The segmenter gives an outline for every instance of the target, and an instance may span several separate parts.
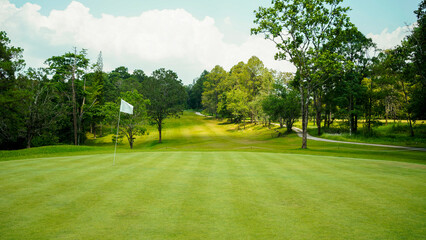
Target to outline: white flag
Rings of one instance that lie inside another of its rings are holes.
[[[132,114],[133,114],[133,106],[122,99],[121,98],[121,102],[120,111],[125,113]]]

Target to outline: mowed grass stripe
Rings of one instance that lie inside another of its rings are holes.
[[[129,171],[130,166],[118,168],[112,166],[111,155],[97,159],[92,156],[81,158],[70,157],[75,161],[67,161],[67,165],[62,165],[64,161],[60,162],[62,168],[69,169],[65,172],[59,173],[55,177],[47,178],[40,184],[35,184],[26,188],[20,189],[19,194],[11,197],[22,213],[21,215],[12,215],[14,220],[7,223],[19,227],[28,228],[27,231],[37,233],[45,222],[49,222],[50,228],[45,231],[54,236],[56,231],[63,229],[66,223],[83,212],[91,200],[90,197],[99,198],[103,195],[96,191],[104,186],[108,186],[115,180],[114,176],[121,176]],[[124,154],[119,157],[122,161],[126,159],[133,158],[135,154]],[[28,184],[32,184],[32,179],[27,179]],[[85,163],[82,166],[81,162]]]
[[[146,175],[142,172],[136,177],[141,179],[140,184],[136,190],[132,188],[132,184],[126,184],[123,186],[116,186],[121,189],[113,195],[121,195],[121,199],[108,199],[104,202],[116,202],[120,203],[110,206],[104,211],[114,213],[103,217],[101,220],[111,226],[104,234],[109,236],[114,235],[118,228],[125,229],[122,235],[126,238],[139,238],[145,236],[150,236],[155,238],[156,235],[169,236],[173,235],[172,229],[176,213],[175,205],[179,205],[179,196],[180,192],[173,187],[182,184],[179,168],[184,166],[192,161],[186,163],[174,160],[181,158],[179,153],[168,154],[161,156],[162,160],[172,163],[157,169],[157,174],[150,174]],[[132,191],[135,193],[123,195],[123,191],[127,193]],[[129,179],[135,179],[135,176],[129,176]],[[96,239],[96,232],[93,238]]]
[[[29,160],[27,161],[33,164],[26,166],[25,168],[18,164],[16,168],[14,162],[5,162],[1,165],[6,165],[1,172],[2,177],[4,184],[0,185],[0,190],[9,192],[9,199],[16,199],[15,201],[21,201],[22,209],[30,208],[29,209],[35,208],[33,204],[26,206],[26,201],[32,201],[32,198],[38,198],[43,199],[46,195],[44,194],[54,191],[57,189],[67,189],[74,186],[74,181],[90,175],[97,176],[92,173],[92,169],[101,170],[100,166],[109,158],[111,158],[111,156],[102,155],[96,158],[87,156],[71,157],[72,161],[57,160],[56,165],[55,166],[55,161],[51,161],[46,165],[44,161],[39,163],[36,161]],[[30,195],[33,197],[29,199],[18,197],[23,195]],[[41,200],[38,204],[42,204]]]
[[[10,162],[5,165],[0,164],[0,177],[7,180],[6,176],[21,177],[22,182],[12,185],[8,182],[0,187],[2,194],[0,204],[0,232],[4,239],[50,238],[61,239],[115,239],[130,238],[163,239],[167,238],[188,239],[258,238],[301,239],[420,239],[425,234],[426,204],[426,185],[423,180],[425,169],[416,164],[351,159],[334,157],[268,153],[227,152],[145,152],[141,153],[125,153],[117,155],[117,165],[113,167],[108,155],[88,156],[72,161],[73,158],[47,160],[53,164],[45,165],[40,161],[41,168],[35,160],[28,160],[33,164],[15,166]],[[35,184],[36,188],[28,188],[32,181],[43,174],[55,175]],[[15,168],[20,169],[23,174],[19,175]],[[35,169],[33,174],[28,168]]]
[[[371,231],[375,233],[369,237],[373,237],[376,233],[379,238],[385,236],[389,238],[396,236],[402,227],[406,229],[411,229],[413,221],[407,219],[407,216],[416,218],[415,222],[419,222],[419,217],[424,217],[424,212],[418,210],[414,212],[407,211],[405,206],[408,202],[412,202],[415,206],[419,204],[424,206],[424,200],[418,202],[420,189],[426,186],[423,184],[418,184],[411,182],[409,186],[416,188],[417,196],[407,194],[407,188],[402,188],[392,184],[388,179],[381,181],[382,174],[381,167],[376,167],[379,171],[375,174],[369,172],[370,165],[377,165],[373,162],[368,162],[360,163],[361,166],[355,167],[348,163],[345,170],[341,167],[341,161],[330,161],[323,157],[316,157],[313,162],[300,159],[302,166],[308,166],[306,170],[309,174],[311,179],[307,181],[306,176],[303,180],[305,186],[299,186],[295,189],[304,189],[303,196],[315,196],[315,202],[308,203],[307,206],[321,206],[316,210],[321,210],[321,223],[331,219],[331,223],[314,229],[322,231],[318,233],[318,238],[322,238],[334,233],[341,231],[340,236],[344,236],[350,233]],[[397,179],[398,182],[407,182],[407,179]],[[402,221],[394,222],[393,215]],[[412,234],[421,234],[413,229]],[[350,173],[353,168],[358,171]],[[350,224],[357,221],[358,225]],[[386,219],[393,219],[388,223]],[[347,231],[342,231],[345,227]],[[400,237],[408,237],[403,235]]]
[[[233,203],[234,207],[238,212],[238,218],[235,220],[243,224],[244,229],[239,236],[245,239],[276,238],[280,236],[280,231],[276,231],[281,228],[283,219],[279,218],[271,218],[275,213],[279,215],[279,209],[275,208],[271,208],[270,202],[276,200],[273,196],[277,196],[277,192],[270,185],[265,177],[266,176],[260,173],[270,164],[268,161],[263,161],[261,165],[255,163],[262,160],[262,154],[241,153],[239,158],[237,157],[232,158],[233,167],[232,172],[235,176],[230,179],[236,179],[235,184],[233,184],[234,192]]]
[[[140,231],[134,221],[139,219],[150,207],[149,203],[153,200],[146,201],[146,198],[150,196],[149,192],[152,183],[163,177],[164,170],[169,168],[177,162],[160,156],[163,155],[156,153],[151,153],[147,154],[139,154],[130,159],[124,159],[121,163],[128,171],[116,171],[120,174],[112,176],[108,183],[96,188],[100,192],[100,196],[94,195],[89,197],[96,198],[92,205],[84,209],[84,213],[68,224],[79,226],[83,231],[88,233],[84,238],[95,239],[100,236],[114,236],[114,232],[118,229],[122,231],[121,236],[128,238],[132,238],[135,231]],[[85,224],[88,218],[93,220],[91,225]],[[67,238],[75,236],[67,235]],[[122,166],[115,166],[119,169]]]

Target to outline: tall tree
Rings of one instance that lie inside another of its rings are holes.
[[[417,26],[412,31],[412,32],[403,43],[401,47],[406,47],[409,54],[407,59],[409,62],[406,70],[406,76],[410,75],[410,83],[413,87],[413,91],[410,99],[410,103],[407,110],[411,113],[413,120],[424,119],[426,118],[426,1],[422,0],[418,8],[415,12],[417,19]],[[412,74],[408,74],[411,70]],[[414,135],[413,131],[412,135]]]
[[[57,119],[64,115],[64,112],[62,106],[64,103],[58,99],[59,94],[56,92],[55,83],[49,81],[46,73],[43,68],[38,70],[30,68],[27,72],[28,85],[30,96],[27,100],[23,100],[26,107],[24,113],[26,146],[28,148],[32,147],[33,145],[40,146],[57,143],[58,139],[56,135],[56,129],[58,128]],[[32,141],[37,138],[36,144]]]
[[[311,75],[312,60],[317,58],[325,45],[339,33],[341,29],[349,26],[349,20],[346,14],[349,8],[338,6],[343,0],[272,0],[272,7],[267,8],[261,7],[256,12],[256,18],[253,22],[259,26],[252,29],[252,34],[264,34],[266,38],[272,40],[276,45],[278,52],[275,56],[276,59],[290,60],[297,68],[299,82],[300,102],[301,100],[303,134],[302,143],[302,148],[307,148],[308,105],[312,93],[319,85]]]
[[[19,78],[18,73],[24,68],[25,64],[22,55],[23,49],[16,47],[10,45],[10,40],[7,36],[6,32],[0,30],[0,149],[14,148],[18,144],[16,144],[20,135],[19,132],[24,124],[21,114],[24,109],[23,100],[28,99],[29,95],[28,93],[22,85],[23,82],[18,79]]]
[[[227,73],[222,67],[217,65],[211,70],[209,74],[206,75],[206,79],[204,82],[204,91],[202,95],[202,103],[203,105],[210,114],[214,114],[216,118],[218,116],[218,112],[217,111],[219,100],[219,96],[220,92],[218,87],[221,81],[222,81],[227,78]]]
[[[176,73],[172,71],[161,68],[153,72],[152,76],[146,79],[143,86],[143,95],[151,102],[147,107],[147,111],[151,124],[156,125],[159,133],[159,143],[162,143],[162,131],[164,123],[164,120],[170,117],[177,117],[183,112],[187,98],[186,92]]]
[[[235,121],[238,125],[238,129],[239,128],[239,124],[242,120],[245,128],[245,119],[248,115],[249,113],[248,98],[248,94],[246,90],[242,89],[241,90],[241,86],[236,86],[228,92],[226,93],[227,97],[227,109],[231,112],[234,117]]]
[[[81,120],[79,125],[77,120],[82,118],[84,112],[85,98],[85,83],[81,84],[83,89],[79,97],[81,98],[81,104],[77,106],[77,81],[81,81],[83,76],[86,72],[89,65],[89,59],[86,58],[87,52],[84,48],[77,54],[76,49],[74,53],[67,52],[63,55],[59,56],[54,56],[46,60],[45,63],[49,66],[48,69],[52,71],[53,75],[53,80],[58,82],[67,83],[71,82],[71,96],[72,102],[71,102],[73,110],[72,112],[73,120],[74,144],[77,145],[79,144],[79,135],[83,134],[79,130],[81,127]],[[76,108],[81,107],[78,109]]]
[[[245,74],[243,74],[247,77],[243,85],[247,89],[249,104],[250,112],[250,116],[251,122],[256,121],[257,114],[260,110],[260,104],[256,104],[256,102],[259,97],[259,95],[264,94],[270,90],[272,86],[273,80],[271,72],[266,68],[261,60],[257,56],[252,56],[247,62],[244,66],[244,70]]]

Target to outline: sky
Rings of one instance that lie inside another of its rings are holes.
[[[240,61],[246,62],[252,56],[260,57],[266,67],[281,71],[295,72],[294,66],[287,61],[274,61],[275,45],[261,36],[250,36],[250,30],[253,26],[254,12],[260,6],[271,7],[271,0],[135,0],[101,0],[0,0],[0,31],[6,31],[13,45],[24,49],[23,56],[28,67],[45,67],[44,62],[47,58],[73,51],[73,47],[80,49],[87,49],[89,58],[92,63],[96,62],[98,54],[102,51],[104,71],[108,72],[120,66],[128,67],[130,73],[136,69],[141,69],[149,76],[155,69],[164,68],[175,71],[184,84],[190,84],[205,70],[209,71],[217,64],[228,70]],[[408,33],[410,27],[417,21],[413,11],[417,9],[421,0],[344,0],[343,5],[352,8],[348,15],[361,32],[372,39],[380,49],[395,48]]]

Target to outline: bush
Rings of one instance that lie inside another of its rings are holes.
[[[55,145],[59,143],[59,137],[58,137],[55,135],[50,133],[46,133],[38,136],[36,136],[32,139],[31,144],[32,147],[38,147],[51,145]]]

